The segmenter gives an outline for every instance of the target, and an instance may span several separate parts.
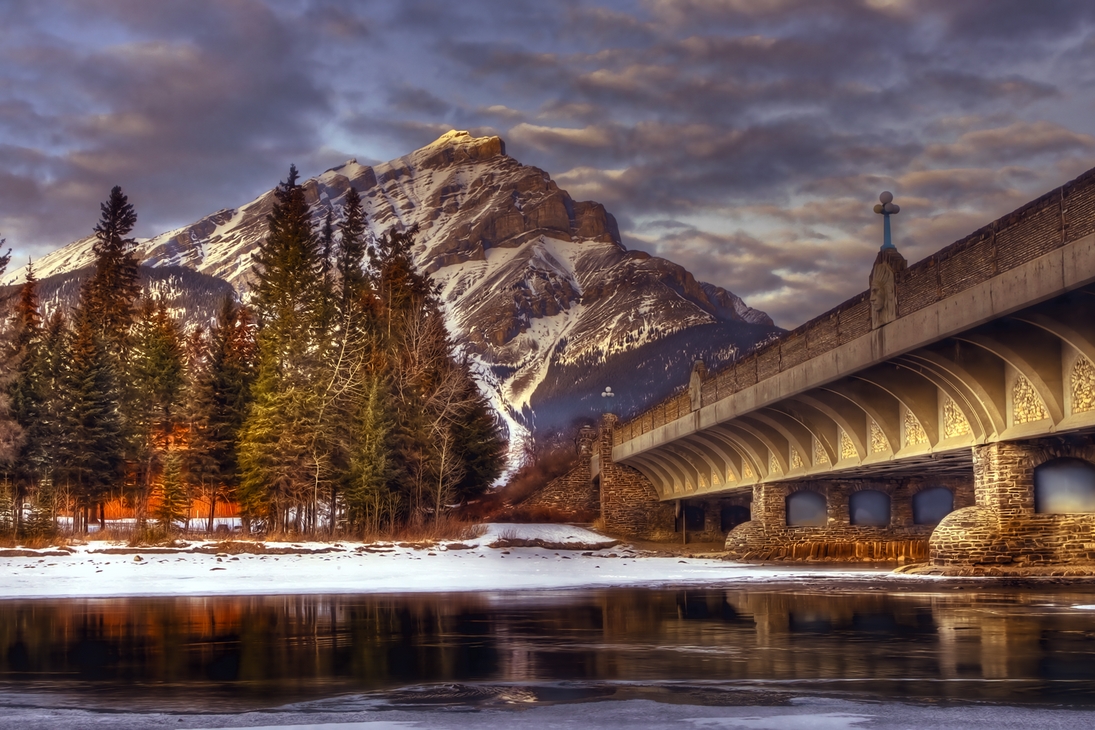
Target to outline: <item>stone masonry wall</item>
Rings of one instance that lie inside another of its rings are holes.
[[[600,512],[600,495],[591,477],[590,463],[588,458],[583,460],[571,471],[553,480],[521,504],[522,510],[533,511],[540,509],[547,509],[559,516],[577,520],[588,520]]]
[[[745,560],[893,561],[924,560],[928,557],[929,539],[935,525],[915,525],[913,519],[912,500],[916,492],[943,485],[953,490],[956,510],[974,503],[973,480],[952,477],[943,479],[869,480],[844,480],[772,483],[755,486],[752,507],[752,520],[732,530],[726,540],[727,557]],[[890,524],[884,528],[850,524],[850,506],[851,495],[860,490],[876,490],[891,496]],[[827,524],[820,526],[790,526],[786,524],[786,499],[792,493],[805,490],[815,491],[827,498]]]
[[[614,464],[612,460],[613,432],[617,418],[611,414],[604,414],[598,444],[600,466],[599,485],[601,514],[605,530],[611,533],[636,537],[665,537],[674,531],[674,508],[670,504],[659,502],[654,486],[638,471],[630,467]]]
[[[600,496],[598,490],[591,477],[591,461],[593,445],[598,433],[592,428],[582,428],[575,441],[577,456],[577,465],[567,473],[547,483],[543,488],[521,503],[521,509],[528,511],[543,509],[551,510],[558,516],[576,520],[593,520],[600,511]]]
[[[1095,462],[1095,436],[1079,436],[996,443],[973,447],[976,506],[950,513],[937,527],[930,540],[930,564],[941,567],[1028,566],[1060,565],[1095,562],[1095,514],[1037,514],[1034,510],[1034,468],[1049,460],[1061,457],[1073,457]]]
[[[900,318],[1095,232],[1095,168],[894,275]],[[869,294],[865,291],[717,372],[708,373],[700,387],[702,408],[809,359],[870,332]],[[618,426],[615,432],[616,444],[622,443],[687,414],[691,409],[685,382],[675,394]]]

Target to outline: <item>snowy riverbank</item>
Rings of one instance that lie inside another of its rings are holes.
[[[272,594],[391,593],[559,589],[601,586],[715,585],[748,582],[782,582],[806,578],[846,581],[915,579],[892,575],[888,570],[753,566],[712,559],[694,559],[660,556],[623,546],[567,550],[557,546],[567,543],[589,547],[596,542],[611,546],[613,541],[584,529],[558,525],[490,525],[488,532],[474,540],[423,547],[350,543],[265,543],[265,553],[213,553],[213,543],[195,543],[175,551],[128,549],[124,545],[95,541],[63,550],[49,549],[39,554],[0,558],[0,595],[3,599],[156,595],[243,595]],[[490,547],[501,538],[542,541],[557,547]]]

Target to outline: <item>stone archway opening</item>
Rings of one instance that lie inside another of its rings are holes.
[[[886,493],[876,490],[861,490],[852,494],[849,501],[850,523],[857,526],[882,527],[889,526],[891,519],[891,499]]]
[[[1095,464],[1079,458],[1057,458],[1042,464],[1034,469],[1034,500],[1036,513],[1055,514],[1095,513]]]
[[[954,492],[946,487],[939,486],[925,489],[914,495],[912,501],[914,524],[921,525],[933,525],[937,524],[954,509]]]
[[[826,499],[822,494],[812,491],[801,491],[790,494],[786,499],[786,522],[788,526],[824,526],[827,522],[827,504]]]

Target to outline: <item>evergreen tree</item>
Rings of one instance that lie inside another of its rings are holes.
[[[9,480],[5,479],[0,482],[0,537],[16,537],[15,501],[14,496],[15,489],[13,484]]]
[[[18,455],[22,441],[22,430],[11,409],[9,390],[15,372],[22,354],[17,343],[13,341],[13,333],[9,323],[10,297],[0,294],[0,468],[9,469]],[[6,253],[0,254],[0,277],[4,274],[10,261],[10,249]],[[0,250],[6,241],[0,238]]]
[[[23,433],[12,469],[17,533],[21,528],[24,499],[42,475],[39,456],[43,448],[46,424],[44,416],[45,399],[49,396],[42,381],[43,354],[41,343],[43,333],[38,300],[37,283],[32,264],[28,264],[26,279],[20,289],[12,320],[12,352],[10,360],[12,367],[9,391],[12,415]]]
[[[96,331],[101,335],[115,357],[124,362],[128,352],[130,329],[134,321],[135,304],[141,293],[138,277],[139,269],[138,262],[133,252],[136,242],[128,237],[137,222],[136,212],[118,185],[111,190],[108,200],[101,204],[101,217],[94,229],[95,237],[93,252],[96,258],[94,274],[88,279],[82,292],[81,307],[87,310]]]
[[[386,394],[379,376],[373,375],[368,380],[367,390],[353,421],[349,448],[350,454],[344,496],[349,524],[356,533],[378,532],[384,524],[394,521],[398,511],[399,495],[388,487],[392,476],[389,455],[391,447],[390,436],[392,426],[386,406]]]
[[[29,538],[50,538],[57,532],[55,496],[53,486],[49,479],[44,479],[38,483],[33,493],[29,516],[23,528],[23,533]]]
[[[359,194],[351,187],[346,193],[339,230],[340,236],[335,265],[338,275],[339,284],[337,294],[338,310],[343,326],[358,314],[370,292],[369,280],[363,268],[367,249],[365,219]]]
[[[182,472],[182,460],[178,453],[172,452],[165,457],[161,487],[159,491],[159,500],[154,511],[154,515],[163,531],[168,535],[174,531],[176,523],[183,522],[189,514],[188,505],[189,501]]]
[[[193,368],[188,461],[191,478],[209,501],[208,530],[212,530],[217,501],[235,499],[239,483],[238,442],[251,400],[251,388],[254,380],[255,352],[253,328],[249,310],[226,298],[200,357],[201,366]]]
[[[102,508],[111,487],[120,479],[123,462],[123,438],[113,364],[102,337],[94,329],[87,310],[78,310],[71,342],[69,360],[62,379],[58,412],[59,442],[56,455],[60,478],[71,487],[78,508],[83,510],[82,528],[85,532],[94,509],[98,508],[100,525],[104,526]]]
[[[508,433],[471,376],[470,366],[465,359],[459,370],[464,380],[462,387],[463,391],[461,398],[466,404],[457,428],[458,433],[457,450],[464,469],[463,477],[454,482],[452,496],[455,500],[462,501],[480,494],[500,477],[504,468],[507,447]]]
[[[332,326],[335,306],[332,297],[333,286],[332,275],[332,269],[334,250],[334,230],[332,210],[328,209],[320,237],[321,255],[320,267],[322,294],[322,299],[320,307],[320,328],[324,333],[329,332]]]
[[[132,354],[128,369],[130,374],[128,391],[131,408],[128,419],[129,453],[138,465],[135,501],[137,506],[138,522],[142,527],[154,474],[161,454],[172,446],[185,378],[183,335],[162,301],[144,298],[132,337]]]
[[[414,267],[410,254],[416,229],[401,232],[390,231],[379,240],[372,257],[378,280],[377,292],[382,301],[379,334],[385,342],[382,366],[386,371],[394,408],[392,487],[403,493],[408,519],[420,521],[430,512],[438,520],[449,501],[483,491],[501,471],[504,437],[472,379],[467,362],[457,361],[455,348],[446,332],[437,289]]]
[[[322,385],[328,381],[323,372],[329,343],[324,320],[328,292],[323,279],[323,264],[319,241],[312,228],[310,211],[294,165],[286,181],[277,187],[273,209],[268,218],[268,233],[255,256],[257,266],[253,299],[258,315],[258,370],[253,391],[254,401],[243,432],[240,449],[241,482],[239,490],[245,517],[259,519],[271,530],[291,529],[299,531],[310,525],[314,531],[318,521],[319,494],[328,490],[331,483],[329,448],[322,426],[325,401]]]
[[[170,314],[162,300],[145,299],[135,331],[131,371],[138,402],[142,404],[143,420],[151,425],[152,430],[168,431],[175,420],[185,380],[185,362],[184,339],[178,324]]]
[[[283,377],[306,374],[318,342],[324,291],[322,275],[323,264],[318,240],[312,228],[310,210],[302,187],[297,184],[298,172],[292,165],[287,180],[277,186],[272,213],[267,217],[268,233],[253,258],[257,280],[252,290],[254,306],[258,317],[260,368]]]

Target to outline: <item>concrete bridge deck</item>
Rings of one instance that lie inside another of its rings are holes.
[[[954,460],[970,464],[969,446],[1095,427],[1095,291],[1087,287],[1095,280],[1095,236],[1088,235],[784,370],[612,447],[613,461],[635,467],[649,479],[662,499],[728,491],[761,483],[824,476],[878,474],[902,468],[901,461],[925,467]]]
[[[736,496],[751,504],[751,522],[736,529],[726,541],[732,552],[760,557],[796,544],[812,544],[807,552],[817,558],[819,540],[843,555],[865,539],[891,546],[869,550],[870,555],[924,557],[932,534],[933,560],[967,561],[944,544],[944,538],[980,532],[987,541],[1023,533],[1031,554],[1050,561],[1061,551],[1063,525],[1087,540],[1095,561],[1095,516],[1055,520],[1050,548],[1027,528],[1039,519],[1034,498],[1034,468],[1053,459],[1095,459],[1095,246],[1095,174],[1095,169],[910,267],[893,248],[881,249],[869,279],[872,288],[711,376],[698,362],[687,389],[623,425],[607,417],[593,464],[606,526],[627,532],[667,528],[673,518],[655,503],[677,504],[678,524],[688,521],[680,506]],[[918,492],[935,487],[950,490],[956,510],[937,525],[917,519],[911,502]],[[856,525],[856,491],[880,492],[892,505],[885,524]],[[821,496],[828,518],[811,525],[794,525],[792,495],[805,490]],[[1017,551],[996,546],[985,553],[1004,563]],[[1000,527],[1011,519],[1025,520],[1026,527]]]

